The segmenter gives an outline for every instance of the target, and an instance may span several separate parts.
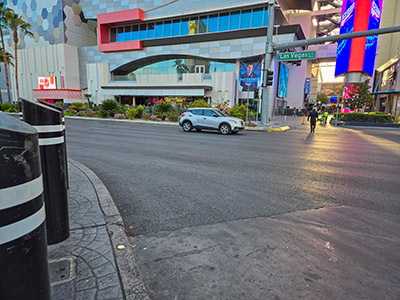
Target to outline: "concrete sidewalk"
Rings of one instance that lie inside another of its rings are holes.
[[[142,281],[139,276],[131,247],[123,229],[123,221],[108,191],[98,177],[88,168],[76,161],[69,160],[70,189],[68,191],[70,227],[70,237],[62,242],[48,247],[49,266],[53,300],[64,300],[81,299],[85,300],[98,299],[149,299]]]

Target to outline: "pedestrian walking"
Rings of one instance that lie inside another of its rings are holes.
[[[328,116],[329,115],[328,111],[325,111],[324,114],[324,120],[323,125],[325,126],[327,122]]]
[[[306,120],[310,121],[310,133],[314,133],[315,132],[316,122],[318,118],[318,113],[315,107],[314,107],[310,113],[309,112],[308,119]]]
[[[295,106],[293,109],[293,117],[297,117],[297,110]]]

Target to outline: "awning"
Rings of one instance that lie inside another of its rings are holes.
[[[78,100],[82,99],[82,91],[80,90],[66,89],[33,89],[33,93],[35,98],[38,99],[74,99]]]
[[[110,96],[114,95],[129,96],[200,96],[204,97],[206,91],[212,90],[212,86],[203,85],[201,86],[187,86],[182,85],[178,86],[102,86],[103,91],[103,95],[107,95]]]
[[[385,91],[381,91],[373,92],[371,94],[375,95],[388,94],[394,94],[399,93],[400,95],[400,90],[389,90]]]

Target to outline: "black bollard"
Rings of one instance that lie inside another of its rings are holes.
[[[69,228],[68,207],[67,190],[66,185],[65,154],[63,145],[64,141],[62,121],[62,117],[60,112],[54,109],[39,103],[21,99],[23,112],[24,121],[34,127],[39,132],[39,141],[42,171],[43,172],[44,196],[46,215],[47,241],[49,245],[58,243],[69,237]]]
[[[39,103],[46,105],[59,111],[62,115],[62,122],[63,128],[64,142],[63,144],[65,156],[64,162],[65,164],[66,176],[66,185],[67,189],[69,189],[69,185],[68,166],[67,158],[66,139],[65,122],[64,113],[64,109],[52,104],[46,102],[41,100],[38,100]]]
[[[20,121],[13,117],[0,113],[0,243],[0,299],[16,299],[51,300],[47,255],[45,212],[43,197],[43,180],[40,161],[37,131],[27,124]]]

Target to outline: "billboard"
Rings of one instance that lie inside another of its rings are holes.
[[[370,75],[373,75],[378,36],[372,36],[370,37],[363,37],[346,40],[342,40],[338,42],[335,76],[338,76],[348,72],[364,72]],[[340,34],[350,33],[367,30],[378,29],[380,24],[383,0],[343,0],[341,21],[340,26]]]
[[[254,91],[260,86],[261,78],[261,60],[256,60],[258,61],[251,62],[247,62],[241,61],[240,64],[240,81],[241,91]]]
[[[48,77],[38,77],[38,88],[41,89],[56,89],[56,83],[55,76],[50,76]]]
[[[279,70],[278,85],[277,92],[277,96],[281,98],[287,98],[288,81],[289,73],[289,69],[285,64],[281,63],[280,62]]]

